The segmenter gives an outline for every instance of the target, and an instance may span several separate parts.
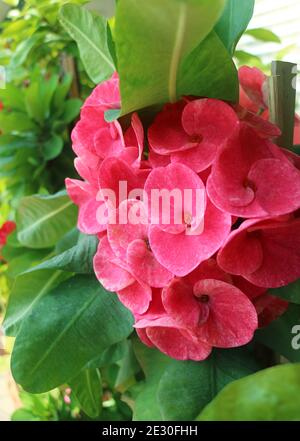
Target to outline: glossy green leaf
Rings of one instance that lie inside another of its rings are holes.
[[[24,272],[33,266],[38,264],[42,259],[46,258],[47,255],[49,255],[51,250],[47,249],[36,250],[28,249],[24,248],[21,254],[11,259],[9,259],[9,263],[8,268],[6,272],[6,275],[11,278],[15,278],[18,275]]]
[[[53,246],[72,228],[76,225],[77,215],[77,209],[66,195],[60,194],[48,196],[35,195],[26,197],[21,200],[17,211],[18,239],[22,245],[36,249],[41,248],[45,248]]]
[[[84,8],[72,4],[68,4],[63,6],[60,12],[60,21],[68,33],[77,43],[80,53],[81,58],[87,73],[94,83],[99,83],[110,77],[115,68],[107,43],[107,20],[102,17],[96,15]]]
[[[225,2],[221,0],[174,0],[120,0],[117,6],[115,35],[122,102],[122,113],[126,114],[132,111],[159,103],[176,101],[182,93],[189,94],[191,85],[190,81],[181,88],[179,93],[177,87],[179,72],[185,57],[191,53],[210,32],[222,12]]]
[[[53,105],[54,109],[56,109],[60,110],[63,106],[64,104],[72,83],[72,77],[70,74],[66,74],[59,83],[54,94],[53,99]]]
[[[15,111],[10,113],[3,111],[0,114],[0,129],[4,134],[8,134],[11,132],[18,132],[16,133],[28,132],[36,129],[36,125],[28,116],[28,115],[19,111]]]
[[[281,40],[278,35],[268,29],[262,28],[257,28],[246,31],[246,34],[249,35],[257,40],[265,42],[268,42],[281,43]]]
[[[117,296],[104,290],[96,279],[90,276],[74,276],[38,300],[24,321],[17,336],[13,351],[11,364],[14,377],[17,383],[21,384],[24,389],[32,393],[41,393],[52,389],[72,379],[91,360],[108,347],[127,337],[132,331],[133,320],[131,314],[119,301]]]
[[[214,350],[211,356],[206,360],[202,362],[184,361],[172,361],[166,368],[160,380],[158,390],[158,401],[163,420],[170,421],[190,421],[196,418],[201,410],[214,398],[221,389],[229,383],[259,370],[260,366],[250,351],[244,348],[237,349]]]
[[[10,83],[6,84],[5,89],[1,89],[0,92],[0,98],[4,106],[9,108],[15,110],[23,112],[25,111],[25,107],[24,96],[21,88],[14,85]]]
[[[109,110],[105,111],[105,118],[106,122],[112,122],[119,118],[121,115],[121,109],[111,109],[113,110]]]
[[[278,354],[285,356],[290,362],[300,362],[300,347],[298,347],[299,337],[293,333],[295,327],[300,325],[300,305],[291,304],[288,310],[284,315],[273,322],[265,328],[259,329],[256,333],[255,338],[260,342],[270,348]]]
[[[157,350],[148,348],[135,338],[133,347],[134,347],[135,354],[145,374],[146,378],[145,384],[144,384],[140,393],[139,393],[135,402],[133,419],[136,421],[162,421],[162,416],[159,407],[157,396],[159,382],[167,366],[171,363],[172,359],[166,356]]]
[[[80,235],[78,242],[76,245],[60,254],[57,255],[48,260],[41,263],[34,269],[58,269],[75,273],[82,274],[93,274],[93,259],[95,254],[97,250],[98,240],[96,236]]]
[[[234,382],[226,387],[203,411],[200,415],[198,419],[202,421],[283,421],[300,420],[300,364],[291,365],[291,364],[279,366],[261,371],[255,374]]]
[[[46,79],[42,77],[35,78],[28,87],[25,92],[25,102],[27,110],[29,114],[32,119],[40,124],[43,124],[45,120],[49,117],[50,113],[50,108],[52,99],[56,89],[58,82],[58,75],[51,75],[50,79]]]
[[[100,413],[102,405],[102,383],[100,374],[98,369],[85,369],[69,382],[72,392],[75,396],[79,404],[81,409],[91,418],[96,418]]]
[[[75,99],[70,99],[66,101],[63,112],[61,116],[61,119],[67,124],[71,123],[74,119],[78,117],[82,103],[81,99],[77,99],[73,98]]]
[[[128,350],[128,342],[129,341],[125,340],[123,341],[115,344],[104,350],[102,354],[89,362],[86,367],[87,368],[99,368],[112,365],[124,358]]]
[[[227,2],[222,16],[219,21],[215,27],[217,33],[230,55],[233,55],[234,51],[239,40],[243,33],[246,29],[252,17],[254,9],[255,0],[227,0]]]
[[[42,148],[43,150],[43,155],[46,160],[51,160],[55,158],[61,154],[64,144],[64,143],[63,139],[59,136],[55,134],[53,134],[49,140],[44,143]]]
[[[33,48],[41,41],[43,37],[43,33],[35,33],[23,41],[18,45],[16,50],[13,55],[10,62],[10,68],[14,68],[21,66],[26,60]]]
[[[42,270],[40,271],[30,272],[19,275],[16,279],[11,292],[3,326],[6,334],[12,336],[16,336],[23,321],[32,310],[37,301],[57,286],[70,275],[57,270]]]
[[[115,387],[118,391],[123,392],[127,390],[132,384],[136,383],[135,377],[140,371],[140,366],[133,350],[132,344],[130,340],[127,341],[126,349],[125,353],[121,360],[118,362],[119,368],[118,374],[115,383]]]
[[[270,290],[270,294],[274,295],[275,296],[289,301],[293,303],[300,304],[300,279],[284,287]]]
[[[204,96],[231,101],[238,101],[238,77],[236,68],[231,58],[218,37],[213,30],[205,39],[185,60],[181,67],[178,83],[178,88],[180,95],[186,95],[187,90],[189,95]]]

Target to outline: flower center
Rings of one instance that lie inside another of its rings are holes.
[[[197,296],[196,298],[199,303],[206,304],[208,303],[210,299],[209,295],[205,294],[200,295],[202,296]]]
[[[151,249],[150,243],[147,237],[145,240],[146,246],[149,251],[153,251]]]
[[[192,143],[200,144],[202,142],[203,138],[201,135],[193,134],[195,135],[191,135],[189,138],[189,142]]]
[[[257,187],[255,183],[252,181],[250,179],[246,178],[243,183],[243,185],[245,188],[249,188],[251,189],[255,192],[257,191]]]
[[[188,228],[191,228],[192,223],[193,219],[192,215],[190,213],[186,212],[185,214],[184,212],[184,222]]]

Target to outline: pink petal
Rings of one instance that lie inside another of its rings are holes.
[[[130,244],[139,238],[145,242],[148,237],[148,218],[146,209],[143,202],[135,200],[124,200],[120,205],[118,209],[113,213],[111,219],[116,222],[110,222],[108,225],[108,239],[111,247],[116,255],[123,260],[126,261],[127,257],[127,251]],[[137,216],[137,222],[135,222],[135,213]]]
[[[238,230],[234,230],[228,238],[226,243],[218,254],[217,259],[218,265],[225,271],[232,274],[239,275],[251,274],[262,266],[264,254],[262,246],[259,238],[254,234],[248,234],[246,226],[252,224],[248,221],[244,227],[244,223]],[[230,246],[226,245],[230,243]]]
[[[171,161],[175,163],[181,163],[189,167],[193,170],[198,173],[208,168],[213,162],[216,156],[217,150],[217,145],[213,144],[205,143],[201,143],[196,147],[192,149],[182,152],[173,153],[171,156]]]
[[[197,335],[199,339],[210,345],[222,348],[237,347],[248,343],[253,337],[254,332],[257,328],[258,324],[256,311],[250,300],[237,288],[224,282],[208,279],[199,281],[194,288],[194,293],[198,296],[206,295],[210,298],[208,303],[210,312],[208,319],[203,325],[197,328]]]
[[[112,157],[104,160],[100,168],[99,175],[99,184],[101,189],[104,190],[104,189],[113,192],[116,197],[116,204],[115,208],[117,208],[122,201],[128,199],[129,193],[134,190],[141,188],[139,184],[140,182],[139,178],[135,175],[133,169],[124,161],[114,157]],[[123,184],[124,190],[124,194],[120,193],[120,188]]]
[[[135,281],[131,274],[127,271],[125,265],[118,259],[116,257],[112,251],[108,242],[107,237],[100,240],[97,252],[94,258],[94,267],[95,273],[98,279],[105,289],[114,292],[125,288],[133,284]]]
[[[127,250],[127,258],[128,264],[133,274],[136,278],[153,287],[158,288],[166,286],[170,281],[173,277],[171,273],[161,265],[159,263],[155,258],[152,252],[148,248],[145,240],[138,239],[130,243]]]
[[[241,275],[254,285],[267,288],[275,288],[287,285],[300,278],[300,219],[295,219],[287,220],[278,218],[262,221],[256,220],[244,222],[239,229],[232,233],[225,245],[220,251],[218,257],[218,263],[223,269],[235,274]],[[261,264],[256,266],[251,262],[251,258],[243,260],[245,262],[244,269],[240,262],[241,256],[238,250],[243,250],[244,255],[250,237],[250,244],[253,243],[253,236],[259,242],[262,250],[263,256]]]
[[[151,167],[154,168],[160,167],[164,167],[170,164],[171,159],[170,156],[162,155],[159,154],[155,152],[150,148],[149,151],[149,162]]]
[[[204,230],[202,234],[196,235],[188,235],[184,232],[176,235],[165,232],[156,226],[151,226],[149,232],[149,239],[151,248],[157,260],[172,273],[178,276],[185,276],[196,268],[200,263],[209,258],[222,246],[230,232],[231,226],[231,216],[220,211],[208,200],[204,221]]]
[[[211,279],[220,280],[228,283],[232,283],[232,277],[221,269],[214,258],[210,258],[199,265],[194,271],[187,275],[184,279],[187,283],[193,286],[200,280],[205,279]]]
[[[264,92],[264,85],[267,79],[266,75],[256,67],[251,68],[247,66],[244,66],[239,69],[239,80],[242,87],[250,99],[252,101],[258,106],[263,108],[267,107],[266,104],[266,100]]]
[[[189,338],[189,333],[179,327],[172,319],[166,316],[159,319],[150,321],[144,320],[139,321],[135,324],[135,328],[140,329],[145,328],[148,338],[160,351],[173,358],[180,360],[190,360],[201,361],[207,358],[211,352],[212,348],[210,346],[196,338]]]
[[[182,115],[182,124],[185,130],[190,136],[200,135],[202,139],[198,147],[202,146],[205,153],[209,147],[222,145],[233,133],[237,127],[239,122],[237,116],[232,107],[222,101],[214,99],[198,99],[187,104]]]
[[[152,297],[152,293],[151,289],[148,285],[140,283],[136,281],[134,283],[127,287],[123,289],[118,291],[118,296],[121,302],[134,314],[142,314],[148,310]]]
[[[238,288],[252,300],[255,299],[265,293],[268,290],[265,288],[259,287],[255,285],[254,285],[242,277],[240,276],[232,276],[233,282],[234,285]]]
[[[185,105],[183,101],[177,102],[179,103],[165,105],[164,109],[156,117],[154,122],[150,127],[148,131],[148,139],[151,149],[158,154],[163,155],[169,155],[170,153],[188,149],[194,147],[196,144],[190,141],[190,138],[183,128],[181,122],[182,113]]]
[[[86,234],[96,234],[106,229],[106,224],[102,224],[98,221],[97,212],[99,208],[103,203],[96,200],[97,189],[90,185],[89,183],[78,180],[74,180],[67,178],[65,182],[67,191],[69,196],[75,204],[79,206],[78,226],[79,230]]]
[[[281,149],[268,141],[262,139],[251,129],[243,124],[238,138],[231,139],[219,155],[212,168],[212,172],[207,183],[207,191],[214,204],[223,210],[237,216],[252,218],[286,214],[298,208],[300,203],[300,177],[299,170],[294,168]],[[292,180],[294,192],[290,192]]]
[[[251,182],[253,182],[257,189],[256,192],[256,198],[258,202],[268,214],[273,216],[285,214],[295,211],[300,207],[300,172],[288,162],[283,162],[279,159],[263,159],[256,162],[251,169],[248,176]]]
[[[185,327],[189,327],[193,328],[197,327],[200,322],[206,321],[209,311],[205,304],[201,305],[197,300],[193,292],[193,287],[184,282],[182,279],[174,279],[170,285],[163,290],[163,303],[167,313],[168,313],[178,325]]]
[[[100,108],[104,111],[110,109],[116,109],[120,108],[120,104],[119,79],[118,74],[115,72],[109,80],[103,82],[96,86],[91,95],[87,99],[85,103],[85,107],[96,107]]]
[[[146,181],[144,189],[148,198],[148,210],[151,215],[151,223],[159,226],[163,230],[174,233],[179,233],[186,230],[186,228],[184,208],[189,210],[188,214],[191,218],[191,224],[193,219],[197,219],[198,225],[202,219],[204,213],[206,200],[204,184],[198,176],[189,168],[181,164],[171,164],[166,167],[158,167],[151,172]],[[159,199],[155,197],[164,193],[166,195],[165,204],[158,203]]]
[[[254,113],[246,109],[241,106],[237,105],[236,107],[237,113],[241,121],[245,122],[251,127],[256,130],[261,137],[266,138],[275,138],[281,136],[281,130],[275,125]]]
[[[266,294],[255,299],[254,304],[256,308],[258,314],[259,322],[259,327],[263,327],[268,326],[271,322],[275,320],[285,313],[290,303],[282,299]]]
[[[152,327],[154,328],[147,328],[146,332],[149,339],[160,351],[173,358],[179,360],[188,360],[201,361],[206,359],[210,355],[212,348],[211,346],[201,341],[197,342],[196,343],[188,339],[178,330],[174,328]]]
[[[117,156],[123,152],[124,146],[124,141],[120,124],[117,122],[109,123],[104,127],[98,130],[95,134],[93,141],[95,152],[99,157],[103,159],[109,157]]]

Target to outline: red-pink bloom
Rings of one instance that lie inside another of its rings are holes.
[[[155,288],[160,288],[166,286],[173,277],[172,273],[162,266],[156,259],[150,248],[148,238],[148,214],[143,202],[135,200],[127,200],[122,202],[117,210],[111,214],[114,217],[113,222],[108,224],[107,232],[110,245],[116,256],[127,264],[130,271],[136,279]]]
[[[266,109],[268,107],[267,100],[268,102],[267,90],[268,92],[267,83],[267,76],[261,71],[257,68],[253,67],[244,66],[239,69],[239,80],[241,88],[240,100],[240,104],[245,108],[249,108],[249,104],[252,103],[250,110],[256,113],[260,110]]]
[[[248,218],[275,216],[290,213],[300,208],[300,173],[286,157],[285,153],[278,147],[270,142],[259,137],[256,132],[246,125],[242,123],[240,132],[230,139],[221,151],[212,168],[212,172],[207,184],[207,191],[214,204],[219,208],[233,215]]]
[[[296,115],[295,120],[294,138],[294,145],[300,145],[300,119],[299,115]]]
[[[233,347],[242,345],[250,341],[257,326],[257,315],[254,307],[246,295],[230,283],[230,276],[224,273],[217,265],[215,261],[212,259],[205,262],[189,275],[182,279],[175,279],[162,291],[162,302],[156,298],[155,305],[151,304],[149,310],[141,316],[136,316],[136,328],[141,339],[149,346],[155,346],[168,355],[177,359],[183,359],[203,360],[210,354],[212,346],[221,347]]]
[[[125,145],[121,125],[116,121],[112,123],[105,122],[105,111],[120,107],[119,81],[118,77],[115,73],[111,79],[97,86],[85,102],[81,110],[80,120],[76,125],[72,133],[73,150],[91,169],[97,171],[100,161],[109,156],[117,155],[121,153]]]
[[[0,246],[4,246],[5,245],[7,241],[7,237],[16,229],[16,225],[15,222],[11,221],[7,221],[1,226],[0,231]]]
[[[239,275],[243,277],[255,285],[266,288],[275,288],[287,285],[300,277],[300,219],[292,218],[279,218],[263,220],[249,220],[244,222],[237,230],[233,231],[219,252],[217,260],[220,267],[225,271],[232,274]]]
[[[235,105],[235,109],[240,120],[245,123],[252,128],[263,138],[275,138],[281,136],[281,130],[275,125],[270,122],[266,119],[254,113],[239,105]]]
[[[122,303],[134,313],[141,314],[147,311],[152,297],[151,287],[139,281],[137,281],[130,271],[130,269],[126,262],[116,256],[112,249],[106,236],[104,236],[99,243],[98,250],[94,258],[94,267],[95,273],[101,284],[108,290],[113,292],[117,292],[119,298]]]
[[[258,315],[259,327],[265,327],[285,313],[287,311],[289,304],[286,300],[267,294],[255,298],[254,305],[256,309]]]
[[[77,226],[80,231],[86,234],[96,234],[106,229],[106,223],[100,224],[97,218],[97,211],[100,207],[104,205],[104,201],[97,201],[97,187],[93,187],[92,185],[87,182],[67,178],[65,182],[66,187],[69,196],[75,204],[79,206],[79,210],[78,221]]]
[[[251,68],[247,66],[244,66],[239,69],[240,93],[240,103],[241,107],[248,110],[247,114],[244,114],[243,120],[253,125],[254,124],[260,133],[266,136],[271,136],[276,137],[280,136],[280,133],[276,132],[275,126],[268,122],[269,117],[268,100],[268,96],[267,77],[263,72],[256,68]],[[300,117],[295,114],[294,144],[300,144]],[[264,120],[266,124],[264,124],[258,120]]]
[[[246,294],[253,303],[256,309],[258,316],[258,321],[259,327],[264,327],[266,326],[279,317],[287,310],[289,303],[284,300],[274,296],[267,293],[267,288],[261,287],[254,285],[242,277],[240,276],[232,276],[233,283],[245,294]]]
[[[203,261],[212,256],[224,242],[230,231],[231,223],[231,216],[218,210],[205,196],[205,187],[200,178],[189,168],[180,164],[170,164],[169,166],[154,169],[150,174],[145,185],[145,191],[148,197],[149,205],[149,211],[152,217],[149,232],[149,240],[151,249],[157,260],[172,273],[178,276],[183,276],[189,273]],[[179,206],[171,204],[171,220],[165,225],[162,218],[165,213],[164,208],[157,213],[153,212],[153,191],[167,190],[171,192],[175,189],[183,202]],[[189,211],[185,211],[186,189],[191,192]],[[175,216],[182,221],[174,223]],[[198,194],[201,200],[197,199]]]
[[[216,347],[231,347],[240,346],[247,343],[252,339],[254,331],[257,327],[257,317],[255,309],[249,299],[239,289],[232,285],[219,280],[211,279],[201,279],[193,285],[189,285],[186,280],[175,280],[164,290],[163,297],[163,303],[169,316],[173,318],[179,324],[184,326],[189,329],[191,328],[199,340]]]
[[[162,352],[171,357],[178,360],[190,360],[201,361],[206,359],[210,354],[212,350],[211,346],[198,340],[195,336],[189,334],[185,329],[180,326],[173,320],[166,315],[165,316],[149,322],[146,319],[136,323],[137,332],[142,341],[149,346],[155,346]]]
[[[171,162],[179,162],[188,166],[197,172],[204,170],[209,167],[212,163],[220,146],[232,135],[238,124],[238,119],[233,109],[227,104],[221,101],[212,99],[199,99],[187,103],[181,102],[174,104],[167,104],[163,110],[156,118],[153,124],[149,129],[148,134],[148,139],[152,150],[156,153],[162,155],[171,155]]]

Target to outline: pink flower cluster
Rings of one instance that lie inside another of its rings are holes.
[[[143,124],[137,113],[110,123],[105,121],[105,111],[120,107],[119,83],[117,73],[110,80],[97,86],[82,108],[81,117],[72,134],[73,148],[76,154],[75,167],[83,180],[66,179],[66,186],[70,197],[79,207],[78,228],[84,233],[99,236],[99,246],[94,261],[95,272],[102,285],[109,291],[116,292],[120,300],[134,314],[137,333],[146,345],[157,348],[173,358],[199,360],[207,358],[213,347],[226,348],[241,346],[249,342],[258,326],[265,326],[284,312],[288,303],[269,294],[268,289],[287,285],[300,277],[300,161],[298,156],[275,145],[271,139],[281,134],[279,129],[268,121],[264,86],[265,76],[257,70],[244,67],[240,71],[241,95],[240,104],[234,106],[220,100],[188,97],[175,104],[166,104],[147,126]],[[203,219],[199,231],[193,235],[195,212],[179,212],[181,222],[175,223],[171,216],[169,224],[162,223],[160,216],[148,218],[153,190],[167,190],[171,192],[176,189],[183,195],[186,189],[190,189],[193,199],[198,189],[204,193]],[[119,196],[119,182],[126,182],[128,193],[142,187],[147,199],[117,197],[117,204],[113,209],[104,199],[97,197],[102,189],[111,189]],[[97,211],[104,208],[107,212],[109,220],[113,210],[115,222],[99,222]],[[132,211],[138,214],[138,223],[125,223],[118,221]]]

